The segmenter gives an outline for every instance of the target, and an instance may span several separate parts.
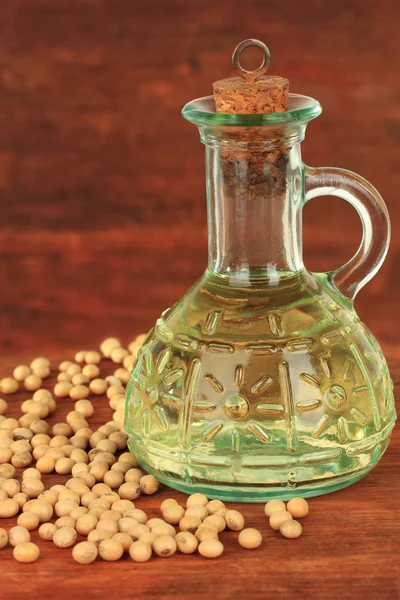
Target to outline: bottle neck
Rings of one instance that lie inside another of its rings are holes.
[[[300,142],[296,141],[290,145],[258,145],[242,143],[237,145],[211,144],[206,146],[207,203],[209,246],[209,269],[214,273],[228,277],[240,286],[252,281],[267,280],[272,285],[278,285],[282,277],[289,276],[303,269],[302,250],[301,211],[303,191]]]

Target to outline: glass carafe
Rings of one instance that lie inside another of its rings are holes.
[[[337,168],[309,168],[302,163],[301,146],[307,123],[322,112],[318,101],[291,93],[287,112],[260,115],[236,115],[216,114],[212,97],[195,100],[184,106],[183,117],[196,124],[206,148],[209,260],[204,276],[174,306],[163,313],[149,333],[138,356],[128,388],[125,425],[131,448],[144,468],[172,487],[190,493],[200,490],[212,498],[261,502],[274,497],[312,496],[339,489],[360,479],[377,463],[387,446],[395,419],[392,385],[385,359],[375,338],[355,313],[353,302],[356,293],[377,271],[385,257],[389,241],[389,220],[384,202],[372,185],[356,174]],[[358,212],[363,226],[363,238],[357,253],[346,265],[330,273],[307,272],[302,259],[302,207],[309,199],[330,194],[346,199]]]

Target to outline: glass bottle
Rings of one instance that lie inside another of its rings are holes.
[[[290,93],[287,112],[257,115],[216,114],[213,96],[192,101],[183,108],[183,116],[197,126],[206,149],[206,177],[210,258],[205,273],[179,301],[161,315],[142,346],[128,387],[125,425],[130,447],[143,467],[169,486],[188,493],[200,491],[212,498],[249,501],[319,495],[352,484],[370,471],[386,449],[395,420],[392,385],[386,362],[376,339],[355,313],[353,302],[358,291],[379,270],[387,251],[390,233],[388,213],[380,194],[363,177],[339,168],[308,168],[301,160],[301,145],[308,122],[321,113],[320,103],[311,98]],[[358,212],[363,226],[363,238],[357,253],[345,266],[328,273],[307,272],[302,259],[302,206],[313,197],[335,195],[348,201]]]

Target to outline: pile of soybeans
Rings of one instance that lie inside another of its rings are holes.
[[[58,366],[55,383],[50,391],[43,381],[56,375],[48,358],[35,358],[29,365],[18,365],[11,376],[0,380],[1,395],[11,395],[23,388],[31,397],[22,402],[20,418],[7,417],[10,400],[0,399],[0,519],[16,517],[16,524],[7,531],[0,527],[0,548],[12,545],[15,560],[26,563],[34,562],[41,555],[38,545],[31,542],[31,531],[38,529],[39,538],[60,548],[72,548],[72,557],[80,564],[91,564],[98,556],[105,561],[115,561],[127,553],[134,562],[146,562],[153,556],[170,557],[177,551],[186,554],[198,553],[205,558],[217,558],[225,550],[219,536],[225,529],[237,532],[240,546],[247,549],[257,549],[262,543],[262,535],[257,529],[244,527],[246,521],[240,512],[229,508],[220,500],[209,500],[204,494],[195,493],[188,497],[184,508],[174,499],[165,499],[160,506],[160,518],[147,518],[146,500],[138,497],[155,494],[160,486],[157,478],[141,470],[134,455],[128,452],[123,424],[126,386],[129,380],[131,369],[145,336],[141,334],[124,349],[116,338],[107,338],[100,346],[100,351],[77,351],[73,361],[65,360]],[[310,507],[303,498],[294,498],[286,504],[280,500],[272,500],[264,506],[271,528],[292,539],[301,536],[302,528],[297,519],[306,516]],[[113,419],[94,429],[89,422],[101,400],[107,398],[113,413]],[[50,426],[47,420],[69,401],[74,401],[74,406],[63,421]],[[45,488],[42,478],[54,473],[60,475],[60,483]],[[101,376],[100,365],[115,369],[112,375]]]

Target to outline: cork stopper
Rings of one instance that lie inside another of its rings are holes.
[[[262,114],[287,111],[289,84],[287,79],[277,76],[264,76],[270,64],[270,53],[266,45],[259,40],[250,39],[242,41],[235,49],[232,58],[233,66],[241,77],[233,77],[216,81],[213,85],[216,113],[233,114]],[[260,48],[263,53],[263,60],[261,66],[253,71],[247,71],[240,65],[240,54],[251,45]]]

